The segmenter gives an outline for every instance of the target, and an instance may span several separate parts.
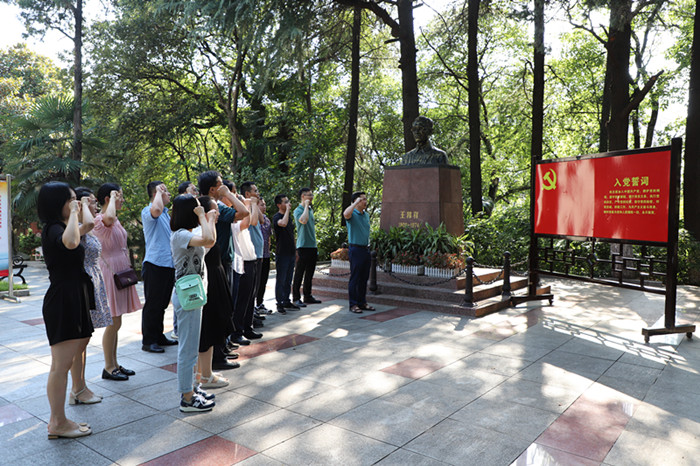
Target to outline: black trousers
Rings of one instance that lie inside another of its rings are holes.
[[[312,280],[318,257],[318,248],[297,248],[297,256],[292,289],[293,301],[301,300],[300,288],[303,280],[303,294],[306,299],[312,296]]]
[[[244,274],[239,276],[238,293],[233,315],[234,331],[234,335],[242,335],[246,332],[252,330],[254,305],[254,295],[257,271],[257,260],[244,261]]]
[[[174,268],[156,266],[148,262],[143,263],[142,275],[144,282],[144,288],[145,302],[142,312],[142,344],[149,345],[154,343],[159,344],[164,340],[163,329],[164,313],[170,302],[172,292],[175,280],[175,272]]]
[[[256,296],[256,303],[259,307],[263,302],[264,296],[269,276],[270,266],[271,261],[269,257],[265,258],[262,258],[262,261],[259,265],[260,270],[259,273],[260,278],[259,278],[257,291]]]

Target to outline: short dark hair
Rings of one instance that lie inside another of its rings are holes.
[[[216,204],[215,200],[208,196],[200,196],[199,195],[198,200],[201,206],[204,207],[205,211],[209,211],[212,203]]]
[[[231,180],[227,179],[226,179],[221,182],[232,192],[235,190],[235,186],[233,182]]]
[[[307,192],[311,192],[312,190],[312,189],[308,187],[304,187],[300,189],[298,195],[300,199],[303,194]]]
[[[280,205],[282,202],[284,198],[288,198],[289,197],[285,194],[279,194],[275,196],[274,201],[275,205]]]
[[[182,194],[175,197],[173,201],[170,225],[172,231],[176,231],[180,229],[191,229],[196,227],[200,224],[197,216],[194,212],[195,207],[198,205],[197,198],[189,194]]]
[[[165,183],[159,180],[154,180],[156,181],[152,181],[147,184],[147,191],[149,198],[150,199],[151,199],[155,196],[157,186],[158,186]]]
[[[187,180],[179,184],[178,189],[178,194],[184,194],[190,185],[194,185],[193,184],[191,181]]]
[[[256,183],[252,181],[245,181],[239,186],[239,190],[241,194],[245,197],[251,190],[252,192],[252,186]]]
[[[74,190],[76,194],[76,199],[80,200],[84,197],[88,197],[92,194],[94,194],[92,190],[90,188],[84,187],[78,187],[74,189]]]
[[[106,202],[105,199],[109,197],[112,191],[118,191],[122,188],[118,184],[114,183],[105,183],[100,186],[96,195],[98,201],[101,206],[104,206]]]
[[[39,218],[44,224],[48,224],[57,222],[61,222],[64,220],[62,216],[63,208],[65,204],[71,197],[71,188],[67,183],[61,182],[50,182],[43,185],[40,189],[37,201],[37,210]]]
[[[218,171],[210,170],[199,175],[198,180],[198,186],[199,192],[203,195],[208,195],[211,188],[217,185],[217,178],[221,176],[221,175]]]
[[[356,191],[358,192],[354,192],[351,197],[351,203],[355,201],[358,198],[363,195],[366,195],[366,193],[361,191]]]

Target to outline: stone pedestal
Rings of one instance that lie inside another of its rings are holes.
[[[395,166],[385,168],[381,217],[380,225],[382,229],[387,230],[393,226],[418,227],[427,223],[436,229],[442,221],[449,233],[459,236],[464,234],[461,176],[459,167],[446,165],[424,165],[420,166]]]

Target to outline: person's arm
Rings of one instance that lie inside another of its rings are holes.
[[[250,226],[251,218],[254,217],[250,215],[240,220],[240,230],[242,231],[246,229]],[[244,203],[247,208],[247,210],[252,209],[251,204],[251,200],[249,199],[244,199]]]
[[[111,227],[115,223],[117,219],[116,208],[116,201],[119,195],[119,191],[110,191],[110,200],[107,207],[103,213],[103,219],[102,217],[103,224],[107,227]]]
[[[226,198],[232,203],[232,208],[236,210],[235,220],[239,220],[239,219],[249,215],[249,213],[246,207],[235,194],[230,191],[226,185],[221,185],[218,189],[219,196],[222,198]]]
[[[355,201],[346,208],[343,213],[343,217],[347,220],[351,219],[355,207],[363,200],[359,197],[355,199]]]
[[[199,235],[192,236],[187,246],[201,246],[211,248],[215,243],[215,235],[210,228],[209,221],[203,207],[198,205],[194,210],[194,211],[198,218],[201,229],[201,236]]]
[[[308,222],[309,216],[309,205],[310,201],[307,199],[305,199],[302,204],[304,209],[298,220],[300,224],[305,224]]]
[[[70,211],[69,218],[61,239],[64,246],[68,249],[72,250],[77,248],[80,243],[80,231],[78,218],[79,204],[77,200],[72,200],[70,204]]]
[[[291,205],[288,201],[285,205],[285,213],[284,213],[282,218],[277,221],[277,225],[283,228],[286,227],[289,221],[289,217],[291,209]]]
[[[164,184],[161,184],[156,187],[156,190],[154,196],[150,209],[150,213],[153,218],[158,218],[162,213],[164,209],[164,205],[163,201],[162,196],[166,188]]]
[[[89,198],[84,196],[81,200],[81,204],[82,221],[79,228],[80,230],[80,237],[86,234],[94,228],[95,222],[91,212],[89,208]]]
[[[249,198],[250,202],[250,209],[249,207],[250,215],[250,226],[255,226],[259,225],[260,216],[258,206],[257,207],[258,202],[258,198],[256,197]]]

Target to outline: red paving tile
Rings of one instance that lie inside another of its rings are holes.
[[[16,422],[34,417],[31,414],[25,411],[14,405],[9,405],[0,407],[0,427]]]
[[[595,383],[578,399],[537,439],[537,443],[543,445],[551,447],[596,461],[603,461],[631,417],[638,402],[634,399],[607,387]]]
[[[600,466],[601,462],[594,461],[553,448],[534,443],[526,450],[521,454],[511,466],[538,466],[542,465],[553,466]]]
[[[198,465],[216,466],[221,465],[231,465],[242,461],[258,453],[257,452],[217,436],[213,436],[208,438],[161,456],[143,464],[151,466],[175,466]]]
[[[444,364],[434,361],[418,358],[409,358],[409,359],[380,370],[382,371],[409,378],[418,379],[423,377],[445,366]]]
[[[36,318],[34,319],[24,320],[20,322],[27,324],[28,325],[36,326],[37,325],[42,325],[45,323],[44,322],[43,318]]]
[[[408,315],[410,315],[421,311],[410,309],[395,308],[390,310],[381,312],[373,312],[370,314],[360,318],[363,319],[379,322],[385,322],[397,318]]]
[[[274,339],[254,343],[248,346],[240,346],[237,351],[239,354],[239,361],[253,358],[265,354],[297,346],[317,340],[318,338],[297,334],[292,334]]]
[[[170,364],[159,367],[162,369],[170,371],[174,373],[177,373],[177,363],[174,363]]]

